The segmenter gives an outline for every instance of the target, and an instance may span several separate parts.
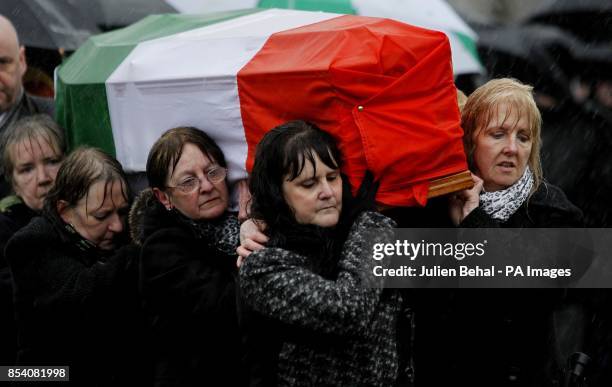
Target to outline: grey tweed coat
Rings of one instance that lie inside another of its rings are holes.
[[[401,298],[398,292],[392,289],[370,288],[365,282],[364,275],[372,261],[362,254],[366,247],[365,232],[372,229],[391,229],[395,226],[392,220],[378,213],[364,212],[356,220],[344,245],[339,263],[339,273],[336,280],[327,280],[307,269],[307,257],[281,248],[266,248],[251,254],[240,269],[240,282],[243,295],[248,305],[257,311],[280,322],[321,335],[324,340],[285,340],[282,345],[278,365],[278,384],[296,386],[389,386],[394,384],[398,373],[397,322],[401,307]]]

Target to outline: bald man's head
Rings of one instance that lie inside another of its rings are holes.
[[[11,22],[5,17],[0,14],[0,36],[3,36],[0,40],[0,113],[8,111],[17,103],[22,91],[22,78],[27,68],[25,57],[25,51],[23,47],[20,47],[16,31]]]

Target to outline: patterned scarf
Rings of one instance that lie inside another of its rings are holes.
[[[194,220],[184,215],[175,208],[172,208],[170,215],[175,217],[181,223],[187,225],[190,229],[194,231],[196,238],[201,239],[210,247],[217,251],[227,255],[233,256],[237,253],[235,251],[239,244],[239,234],[240,224],[237,217],[227,212],[215,219],[211,220]]]
[[[494,219],[504,222],[510,218],[526,200],[530,193],[534,184],[534,179],[533,175],[528,166],[523,175],[516,183],[504,190],[492,192],[482,192],[480,195],[480,205],[484,211]]]

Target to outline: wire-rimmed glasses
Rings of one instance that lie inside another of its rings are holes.
[[[192,193],[200,187],[202,182],[197,176],[190,176],[175,186],[168,186],[165,188],[177,189],[183,193],[188,194]],[[227,168],[216,166],[205,172],[206,177],[211,184],[215,184],[220,182],[226,178],[227,174]]]

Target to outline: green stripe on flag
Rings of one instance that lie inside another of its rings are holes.
[[[80,145],[89,145],[97,147],[114,156],[115,156],[115,149],[106,97],[105,84],[67,85],[59,80],[57,84],[56,111],[56,121],[65,128],[67,146],[70,151]]]
[[[473,57],[476,61],[482,65],[482,62],[481,62],[478,54],[477,47],[475,40],[469,36],[460,32],[453,32],[459,39],[459,40],[466,49]]]
[[[352,14],[356,14],[355,10],[352,6],[352,2],[349,0],[260,0],[258,6],[261,8],[276,8],[293,9],[315,11],[322,11],[335,13]]]
[[[115,156],[115,149],[108,107],[105,82],[135,47],[142,42],[198,28],[261,11],[257,9],[224,12],[207,15],[188,15],[180,14],[152,15],[128,27],[92,37],[59,67],[56,88],[56,119],[66,130],[66,140],[70,150],[80,145],[89,145],[98,147]]]

